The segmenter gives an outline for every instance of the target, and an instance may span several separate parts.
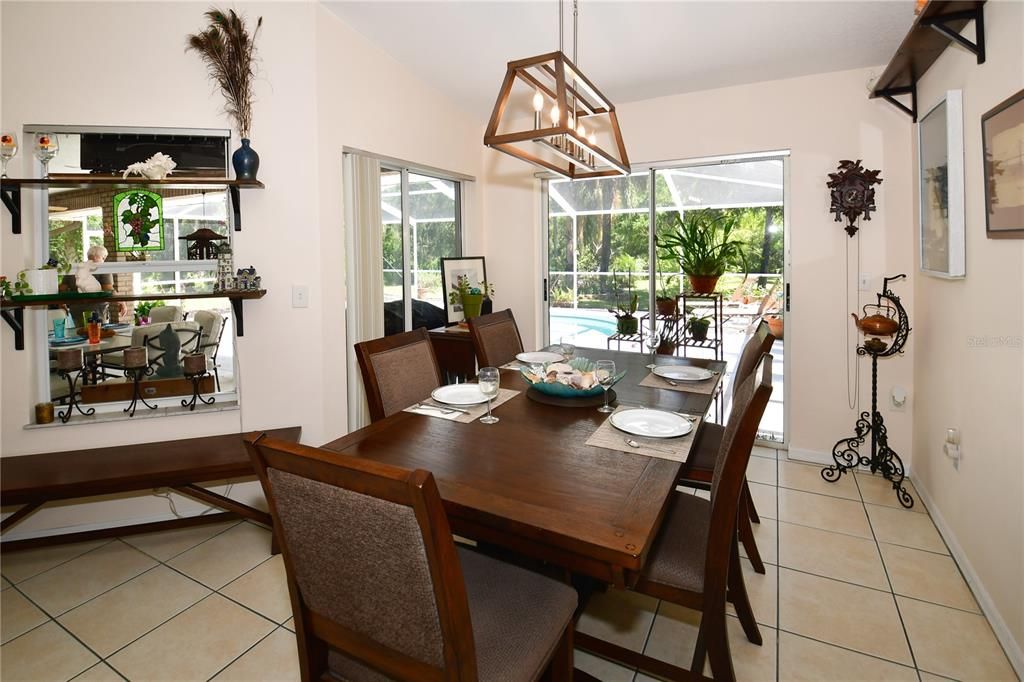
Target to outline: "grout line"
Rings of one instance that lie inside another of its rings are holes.
[[[781,505],[778,492],[781,467],[778,456],[780,451],[776,448],[776,489],[775,493],[776,507],[776,566],[775,590],[776,594],[776,633],[775,678],[776,682],[781,681],[781,579],[781,518]]]
[[[238,521],[228,527],[172,556],[165,559],[159,558],[132,544],[129,540],[119,537],[124,543],[143,553],[161,563],[165,563],[217,537],[238,525],[243,521]],[[183,528],[178,530],[191,530],[192,528]],[[202,528],[204,526],[200,525],[193,528]],[[154,531],[158,533],[166,532],[168,531]],[[169,531],[174,533],[174,530]]]
[[[153,627],[112,652],[102,660],[106,661],[150,634],[175,618],[190,610],[216,593],[212,591],[184,609],[170,616]],[[111,663],[111,667],[116,667]]]
[[[68,682],[73,682],[90,671],[100,666],[113,672],[117,676],[123,680],[129,682],[127,678],[118,671],[108,664],[105,660],[101,659],[99,662],[79,673]]]
[[[917,663],[912,643],[901,611],[896,596],[889,573],[889,569],[882,558],[881,549],[871,521],[870,515],[867,512],[867,505],[863,501],[863,494],[861,491],[862,503],[869,525],[879,558],[882,563],[886,578],[889,585],[893,603],[896,609],[905,638],[914,668],[918,670],[918,676],[920,679],[920,670]],[[854,479],[860,493],[860,484],[856,480],[856,475]]]
[[[217,671],[207,679],[212,680],[214,679],[225,670],[276,632],[281,627],[279,626],[274,628],[264,636],[260,638],[253,644],[238,655]]]
[[[100,545],[68,559],[57,564],[16,582],[8,578],[11,587],[42,575],[76,559],[91,553],[106,546],[119,538],[111,538]],[[46,547],[36,548],[39,549],[45,549]],[[33,550],[22,550],[28,552]]]
[[[922,672],[913,666],[888,659],[875,654],[862,651],[811,636],[804,633],[780,629],[780,634],[781,632],[824,645],[860,655],[918,672]]]

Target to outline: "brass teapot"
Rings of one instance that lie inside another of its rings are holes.
[[[863,307],[862,311],[864,316],[860,318],[854,313],[851,314],[857,326],[862,333],[874,336],[891,336],[899,329],[899,324],[895,316],[897,311],[893,306],[869,304]]]

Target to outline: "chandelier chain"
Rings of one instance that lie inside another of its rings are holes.
[[[577,48],[578,38],[577,40],[578,28],[578,0],[573,0],[573,60],[578,69],[579,66]]]

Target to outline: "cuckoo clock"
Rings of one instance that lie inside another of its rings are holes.
[[[831,204],[830,211],[834,214],[836,222],[841,222],[844,217],[847,221],[846,231],[851,238],[855,235],[858,229],[856,222],[862,215],[865,220],[870,220],[871,212],[876,210],[874,185],[881,183],[880,170],[866,170],[859,161],[842,160],[839,164],[837,172],[829,174],[827,185],[831,192]]]

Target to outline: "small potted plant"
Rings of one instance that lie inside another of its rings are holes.
[[[694,341],[702,342],[707,340],[708,332],[712,318],[709,316],[700,316],[692,315],[687,321],[687,328],[690,333],[691,337]]]
[[[671,293],[673,289],[673,281],[678,279],[676,275],[670,275],[665,279],[656,296],[656,310],[658,315],[664,317],[674,317],[678,312],[678,300],[676,296]]]
[[[137,303],[135,307],[135,325],[145,325],[150,323],[150,313],[153,308],[165,305],[165,301],[160,300],[156,301],[142,301]]]
[[[632,275],[630,271],[627,278],[626,303],[622,303],[618,291],[616,273],[612,272],[612,282],[614,293],[615,307],[607,310],[614,315],[617,321],[617,333],[624,335],[634,335],[638,333],[639,324],[635,314],[638,309],[638,295],[632,292]]]
[[[25,272],[20,272],[13,282],[5,276],[0,276],[0,299],[10,299],[15,296],[31,295],[33,291],[26,279]]]
[[[452,305],[461,303],[465,319],[468,320],[477,317],[481,314],[484,298],[490,299],[494,294],[494,286],[485,281],[479,283],[479,286],[472,286],[467,276],[460,274],[452,285],[452,291],[448,293],[449,301]]]
[[[730,213],[716,213],[708,208],[686,212],[684,219],[677,212],[674,217],[678,224],[667,234],[656,238],[656,243],[660,251],[660,258],[678,260],[681,269],[687,276],[694,294],[712,294],[719,279],[731,267],[741,267],[746,270],[743,242],[731,235],[738,225],[738,219]]]

